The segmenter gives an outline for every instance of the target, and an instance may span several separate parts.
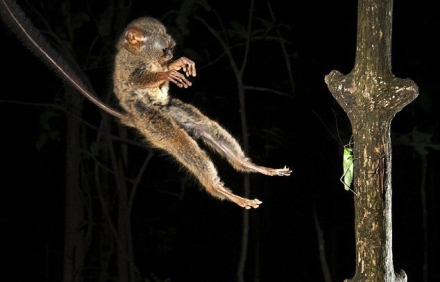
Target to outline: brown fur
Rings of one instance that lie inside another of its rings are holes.
[[[200,148],[195,139],[201,139],[205,144],[228,160],[231,165],[236,169],[243,172],[257,172],[267,175],[289,176],[291,172],[288,168],[275,169],[259,166],[253,163],[246,157],[237,141],[223,128],[216,122],[203,115],[198,109],[175,98],[171,98],[168,94],[170,82],[185,88],[192,86],[187,77],[196,75],[195,63],[184,57],[172,61],[172,51],[175,45],[174,41],[160,22],[153,18],[145,17],[131,22],[122,35],[117,45],[118,51],[115,59],[114,82],[114,91],[122,107],[130,118],[123,122],[137,129],[140,133],[151,146],[164,151],[172,156],[195,176],[208,193],[220,199],[226,199],[248,209],[258,207],[261,202],[257,199],[248,199],[237,196],[224,186],[219,177],[216,168],[205,152]]]

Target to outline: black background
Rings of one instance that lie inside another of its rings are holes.
[[[294,172],[287,178],[272,178],[259,175],[251,175],[252,196],[264,201],[258,210],[250,210],[251,220],[250,241],[246,276],[250,282],[256,270],[252,267],[256,258],[260,259],[260,281],[323,281],[314,216],[314,211],[323,230],[327,255],[333,282],[354,276],[355,261],[353,215],[353,194],[344,190],[340,181],[342,147],[350,135],[350,123],[324,83],[324,76],[334,69],[346,74],[353,68],[356,38],[357,1],[308,1],[292,2],[288,8],[285,1],[272,1],[271,5],[279,23],[287,25],[284,35],[288,41],[296,92],[289,93],[284,61],[274,42],[263,42],[252,47],[248,67],[244,77],[246,85],[271,88],[290,94],[286,96],[256,91],[247,93],[247,115],[250,134],[250,157],[259,164],[275,167],[289,166]],[[0,88],[1,168],[1,231],[7,238],[1,255],[3,264],[20,280],[57,281],[62,269],[64,214],[65,117],[61,111],[52,125],[61,132],[61,141],[51,141],[40,150],[35,147],[41,131],[40,116],[62,88],[62,82],[41,63],[9,32],[2,30],[1,37],[2,71]],[[142,180],[143,186],[137,191],[133,213],[133,238],[137,266],[144,276],[154,273],[162,279],[170,276],[172,281],[235,281],[241,237],[242,209],[229,202],[220,202],[199,189],[174,162],[158,153],[153,157]],[[410,132],[414,129],[433,134],[432,143],[438,142],[439,118],[438,104],[439,74],[439,49],[437,41],[440,20],[433,1],[397,0],[394,4],[392,57],[393,73],[399,77],[413,79],[419,86],[420,96],[395,117],[392,124],[393,136]],[[395,267],[404,269],[412,281],[422,281],[423,237],[420,187],[421,173],[420,157],[412,147],[393,144],[393,246]],[[198,75],[190,89],[182,91],[173,86],[171,94],[196,105],[205,113],[221,123],[240,139],[241,131],[235,82],[226,58],[210,68],[206,66],[206,60],[196,60]],[[439,153],[430,149],[428,156],[428,199],[429,281],[437,281],[440,275],[433,270],[435,256],[439,249],[438,219]],[[206,50],[215,54],[221,52],[219,45],[199,22],[189,21],[190,33],[181,44],[201,54]],[[179,2],[147,3],[152,1],[135,1],[129,19],[144,15],[160,18],[181,6]],[[245,24],[249,1],[223,1],[213,5],[228,27],[233,20]],[[242,175],[234,171],[222,159],[212,155],[223,181],[237,194],[242,194]],[[91,73],[90,80],[98,91],[111,83],[111,60],[100,66],[101,74]],[[282,142],[269,151],[264,131],[273,128],[281,130]],[[83,118],[96,124],[97,109],[86,100]],[[160,191],[180,192],[179,179],[187,179],[182,199]],[[268,17],[266,1],[256,1],[255,6],[260,16]],[[82,33],[82,44],[90,44],[96,30],[88,29]],[[140,165],[149,152],[140,148],[138,152]],[[46,19],[52,26],[57,26],[57,19]],[[177,56],[183,55],[183,49],[177,49]]]

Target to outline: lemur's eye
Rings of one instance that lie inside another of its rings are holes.
[[[172,53],[174,48],[170,47],[172,48],[165,48],[161,50],[165,53]]]

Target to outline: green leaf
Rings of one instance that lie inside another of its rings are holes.
[[[100,142],[92,142],[90,146],[90,151],[93,156],[98,156],[100,149],[101,151],[102,145]]]
[[[71,24],[71,30],[74,31],[82,27],[83,27],[84,24],[89,22],[90,20],[90,19],[89,15],[85,12],[81,12],[77,13],[74,13],[70,14],[70,19],[69,23]]]
[[[50,139],[57,141],[60,141],[61,139],[61,134],[60,132],[56,130],[53,130],[48,132],[48,137],[49,135]]]
[[[230,24],[232,25],[232,29],[231,32],[236,34],[240,36],[242,38],[246,38],[247,36],[247,32],[243,25],[238,22],[234,21]]]
[[[40,134],[40,135],[36,141],[36,146],[37,150],[41,150],[44,145],[45,145],[48,138],[46,133],[44,133]]]
[[[40,117],[39,121],[42,128],[47,131],[50,131],[51,127],[50,126],[49,120],[53,117],[55,117],[58,115],[54,111],[44,111],[40,116]]]

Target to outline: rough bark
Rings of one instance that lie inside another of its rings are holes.
[[[417,85],[411,80],[398,78],[392,74],[391,67],[392,0],[359,0],[356,57],[354,69],[346,76],[335,70],[324,78],[332,94],[347,114],[351,122],[353,135],[354,172],[355,208],[356,266],[355,276],[345,281],[407,281],[406,275],[403,270],[398,273],[394,272],[392,248],[391,172],[392,162],[390,130],[392,120],[396,114],[417,97],[418,93]]]

